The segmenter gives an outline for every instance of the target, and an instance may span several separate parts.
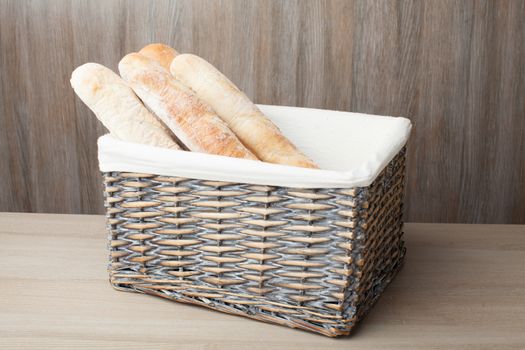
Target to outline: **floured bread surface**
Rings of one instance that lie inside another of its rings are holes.
[[[96,63],[87,63],[74,70],[71,77],[71,85],[78,96],[95,114],[112,135],[124,141],[133,142],[174,149],[180,149],[167,130],[162,124],[142,103],[125,81],[112,71],[104,66]]]
[[[257,157],[266,162],[311,168],[318,168],[315,163],[299,151],[259,109],[254,103],[225,76],[212,65],[200,57],[189,54],[182,54],[175,57],[171,63],[170,70],[174,77],[193,91],[198,98],[210,105],[215,112],[221,117],[238,137]]]
[[[171,130],[180,141],[192,151],[249,159],[257,159],[239,140],[222,120],[209,106],[202,102],[188,89],[181,84],[165,69],[155,61],[139,53],[132,53],[125,56],[119,63],[119,70],[122,77],[129,83],[131,87],[149,109],[153,111]]]
[[[146,46],[141,49],[139,53],[147,57],[156,61],[164,68],[169,71],[172,60],[178,55],[178,52],[170,46],[160,43],[154,43]]]

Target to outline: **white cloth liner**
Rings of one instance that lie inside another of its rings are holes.
[[[407,142],[412,125],[408,119],[399,117],[374,116],[365,114],[283,106],[258,105],[262,112],[266,114],[296,146],[321,167],[321,169],[309,169],[193,152],[180,151],[121,141],[107,134],[98,138],[98,149],[99,167],[102,172],[115,171],[135,172],[209,180],[301,188],[350,188],[370,185],[384,168]]]

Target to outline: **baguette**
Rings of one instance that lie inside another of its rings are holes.
[[[94,112],[97,117],[110,132],[113,136],[124,141],[132,142],[173,149],[180,149],[167,130],[155,116],[150,113],[126,83],[115,73],[106,67],[96,63],[87,63],[73,70],[70,82],[74,90],[81,100]]]
[[[239,140],[235,135],[221,119],[210,107],[199,100],[191,91],[180,84],[170,73],[157,63],[145,56],[138,53],[132,53],[125,56],[119,63],[119,70],[121,75],[150,110],[154,112],[172,131],[175,135],[189,150],[193,151],[255,160],[257,159]]]
[[[155,44],[150,44],[142,48],[139,53],[145,56],[158,62],[164,68],[169,71],[171,62],[178,54],[176,50],[171,47],[164,44],[158,43],[153,43]]]
[[[195,55],[187,54],[182,54],[175,57],[172,62],[170,68],[171,73],[182,83],[194,91],[197,97],[210,105],[213,109],[227,124],[244,144],[260,159],[267,162],[310,168],[318,168],[315,163],[299,151],[259,109],[256,105],[225,76],[207,61]]]

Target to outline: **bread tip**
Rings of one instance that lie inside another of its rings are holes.
[[[120,61],[118,65],[119,65],[119,69],[121,64],[133,64],[138,61],[143,62],[155,62],[152,59],[138,52],[133,52],[126,54]]]
[[[130,52],[122,57],[122,58],[119,62],[119,64],[124,63],[132,59],[132,58],[141,55],[137,52]]]
[[[192,67],[202,65],[209,67],[209,69],[217,69],[213,65],[203,58],[197,55],[189,53],[183,53],[185,54],[180,54],[175,57],[170,64],[169,69],[172,74],[176,76],[179,69],[185,69],[182,67]]]
[[[98,70],[101,68],[107,68],[97,63],[92,62],[88,62],[75,68],[71,74],[70,81],[70,83],[72,87],[78,86],[78,85],[83,83],[83,80],[88,77],[92,75],[94,70]]]
[[[161,43],[152,43],[143,47],[143,48],[138,52],[143,54],[146,52],[157,52],[159,51],[173,53],[178,54],[178,52],[172,47],[168,45]]]
[[[154,43],[146,46],[141,49],[139,53],[155,61],[159,64],[165,69],[169,71],[171,62],[175,57],[180,54],[173,48],[167,45],[160,43]]]
[[[182,61],[190,59],[198,59],[203,60],[201,57],[194,54],[188,53],[183,53],[185,54],[180,54],[175,57],[176,60],[178,61]]]
[[[137,58],[141,58],[139,57],[143,56],[136,52],[131,52],[122,57],[118,64],[118,69],[121,75],[122,75],[123,70],[123,66],[132,65],[134,60]]]

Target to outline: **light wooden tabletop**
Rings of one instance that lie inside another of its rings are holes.
[[[144,295],[116,291],[109,285],[106,271],[107,253],[103,216],[2,213],[0,217],[0,349],[23,348],[88,349],[240,349],[247,350],[266,349],[437,349],[525,349],[525,226],[489,225],[406,224],[407,259],[403,269],[352,336],[335,339],[208,310]]]

